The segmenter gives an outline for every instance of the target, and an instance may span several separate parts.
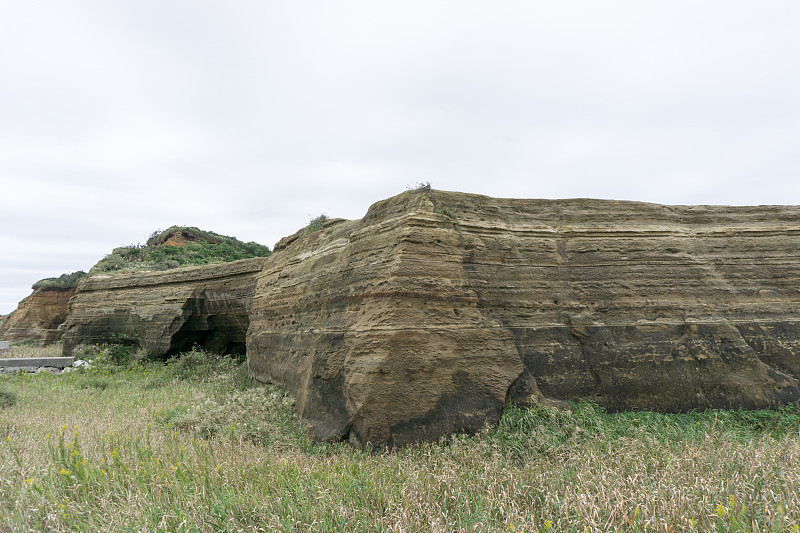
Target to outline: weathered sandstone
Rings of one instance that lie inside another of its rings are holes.
[[[315,439],[351,438],[374,445],[400,445],[462,431],[473,432],[496,421],[509,401],[525,405],[540,401],[590,399],[612,410],[641,409],[676,411],[698,408],[761,408],[798,400],[800,371],[800,207],[776,206],[745,207],[673,206],[602,200],[514,200],[425,190],[408,192],[373,205],[361,221],[332,220],[320,231],[281,240],[257,279],[247,338],[250,376],[283,384],[295,395],[297,413]],[[86,292],[83,287],[76,298],[76,313]],[[147,342],[158,345],[160,330]]]
[[[75,289],[46,288],[35,291],[20,302],[16,310],[6,317],[0,326],[0,339],[11,341],[34,339],[40,340],[42,344],[51,344],[61,339],[61,333],[58,329],[68,316],[70,299],[75,293]]]
[[[78,344],[123,343],[138,345],[159,356],[175,354],[197,345],[223,353],[243,353],[256,274],[263,266],[264,258],[253,258],[226,263],[183,268],[159,272],[124,274],[113,276],[91,276],[80,283],[72,303],[72,311],[63,327],[63,355],[70,355]]]

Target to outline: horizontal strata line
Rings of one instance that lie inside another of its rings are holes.
[[[745,226],[720,225],[706,222],[693,223],[664,221],[663,223],[638,226],[644,222],[637,221],[627,224],[631,229],[618,229],[621,224],[608,223],[608,227],[569,228],[567,224],[561,225],[547,225],[544,221],[532,219],[526,224],[497,226],[482,224],[478,221],[466,219],[445,222],[437,216],[423,212],[412,212],[386,220],[376,222],[351,234],[350,240],[360,240],[367,237],[372,233],[382,234],[390,232],[399,227],[423,226],[427,228],[439,228],[449,230],[453,228],[472,230],[473,234],[512,234],[551,238],[590,237],[597,236],[640,237],[644,235],[651,237],[722,237],[727,238],[733,236],[771,236],[800,235],[800,227],[791,223],[784,227],[776,226],[773,221],[768,227],[753,227],[759,224],[759,220],[751,221]]]
[[[740,267],[740,263],[713,261],[704,262],[699,260],[691,261],[682,261],[666,259],[662,261],[656,260],[631,262],[631,260],[622,258],[617,262],[589,263],[580,263],[567,260],[562,263],[536,264],[527,264],[523,261],[502,263],[503,262],[484,262],[448,261],[454,263],[460,263],[465,265],[486,266],[496,266],[533,269],[542,268],[557,268],[561,269],[615,267],[623,265],[633,268],[640,266],[688,266],[702,268],[712,268],[730,266]],[[445,262],[415,257],[404,257],[397,262],[422,263],[432,264],[430,263]],[[767,266],[793,266],[799,269],[800,253],[796,261],[789,260],[777,262],[770,261]],[[757,263],[751,258],[742,257],[741,262],[748,264],[752,264],[754,269],[762,268],[766,264],[759,258]]]
[[[301,306],[291,304],[296,298],[275,298],[269,299],[268,295],[254,298],[252,307],[254,311],[270,309],[274,315],[280,309],[291,309],[306,312],[317,310],[323,306],[343,302],[359,302],[382,301],[388,299],[407,299],[413,301],[423,300],[433,302],[475,304],[475,308],[489,310],[500,307],[508,309],[537,309],[551,311],[580,313],[575,307],[581,301],[570,295],[570,289],[562,286],[550,291],[546,288],[528,289],[516,287],[469,287],[459,292],[415,291],[392,290],[363,292],[348,294],[329,294],[318,298],[319,305],[307,306],[308,300]],[[707,305],[711,302],[703,300],[689,302],[686,298],[694,296],[685,292],[687,285],[669,286],[657,294],[658,298],[639,296],[635,294],[620,295],[616,293],[605,298],[611,291],[592,295],[597,306],[627,312],[625,305],[636,305],[635,309],[641,309],[644,304],[649,309],[674,309],[682,311],[688,306]],[[778,303],[782,308],[800,305],[796,294],[768,294],[746,300],[741,297],[743,292],[761,290],[761,288],[723,287],[711,287],[707,292],[714,293],[716,297],[727,296],[736,305],[725,305],[729,308],[773,307]],[[579,289],[596,288],[588,282],[577,284]],[[688,288],[702,287],[707,288],[707,284],[689,284]],[[563,304],[550,304],[551,298],[558,298]],[[530,296],[527,304],[520,296]],[[268,305],[259,305],[265,298]],[[681,298],[664,298],[675,295]],[[718,302],[723,305],[729,302]]]
[[[545,238],[593,237],[597,236],[606,237],[610,236],[619,237],[640,237],[644,235],[651,237],[680,237],[684,238],[703,237],[758,236],[758,237],[769,236],[800,235],[800,226],[783,227],[772,226],[763,228],[748,226],[744,227],[728,226],[714,228],[707,224],[701,223],[691,226],[677,224],[670,228],[663,228],[667,223],[657,227],[652,226],[634,227],[627,229],[617,229],[621,224],[617,224],[617,228],[609,227],[568,228],[561,226],[530,228],[509,226],[503,227],[482,225],[469,221],[458,221],[458,227],[473,229],[475,233],[481,234],[481,230],[491,233],[508,233],[538,236]]]
[[[727,280],[731,273],[717,271],[726,267],[736,267],[737,272],[742,264],[733,263],[688,261],[664,261],[634,262],[626,261],[585,264],[572,262],[543,264],[527,264],[523,261],[511,263],[441,261],[412,257],[405,257],[396,261],[395,266],[388,263],[380,266],[391,269],[386,273],[388,278],[422,278],[451,277],[440,273],[428,272],[424,274],[414,272],[411,276],[403,275],[402,268],[403,263],[434,265],[440,263],[479,267],[502,267],[509,270],[550,270],[557,269],[565,272],[606,268],[624,268],[629,271],[640,268],[668,266],[673,267],[689,267],[696,271],[700,270],[710,275],[718,274]],[[767,266],[774,268],[783,267],[790,267],[800,272],[800,256],[797,261],[765,262],[754,263],[752,259],[742,258],[742,263],[752,265],[751,270],[760,270]],[[269,284],[283,289],[306,285],[309,279],[317,277],[319,273],[313,275],[309,274],[294,277],[292,282],[287,278]],[[359,270],[373,268],[375,264],[361,266],[355,265],[323,273],[330,278],[346,276]],[[260,280],[279,274],[280,270],[274,270],[259,275]],[[468,272],[457,279],[468,281],[474,278]],[[736,277],[751,278],[744,274]]]
[[[261,269],[250,272],[220,276],[213,276],[191,279],[184,279],[172,281],[152,282],[138,282],[134,284],[124,285],[119,285],[111,287],[79,287],[78,294],[82,294],[94,292],[116,291],[133,290],[142,287],[161,287],[173,285],[185,285],[210,281],[229,280],[235,280],[242,278],[253,277],[253,283],[255,283],[255,277]]]
[[[638,322],[593,323],[579,324],[550,323],[527,326],[497,326],[493,327],[464,325],[401,327],[396,328],[381,326],[342,328],[307,328],[303,329],[293,328],[290,334],[312,334],[331,333],[335,334],[373,332],[378,331],[382,332],[433,331],[463,331],[474,330],[478,331],[509,330],[562,329],[577,327],[622,327],[671,325],[675,326],[696,325],[718,325],[727,323],[733,325],[757,323],[766,325],[787,323],[800,324],[800,317],[792,319],[780,320],[734,320],[730,319],[710,320],[675,321],[665,320]],[[285,334],[283,330],[261,330],[254,336],[260,336],[270,334]]]

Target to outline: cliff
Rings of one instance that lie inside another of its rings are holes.
[[[66,319],[68,315],[70,298],[75,294],[75,288],[46,288],[35,291],[20,302],[17,308],[0,323],[0,339],[11,341],[38,339],[43,344],[52,344],[60,339],[58,328]]]
[[[126,343],[141,346],[157,356],[171,355],[188,349],[196,344],[221,353],[244,353],[245,337],[249,322],[249,311],[255,284],[255,274],[262,269],[265,258],[253,258],[225,263],[183,268],[157,272],[122,274],[115,276],[92,276],[81,282],[72,302],[72,311],[63,326],[63,353],[68,356],[79,344],[112,343]]]
[[[281,383],[296,396],[296,411],[313,437],[325,440],[349,438],[374,445],[400,445],[462,431],[473,432],[497,421],[504,406],[511,402],[527,405],[538,401],[590,399],[612,410],[641,409],[676,411],[698,408],[761,408],[798,400],[800,299],[800,207],[772,206],[750,207],[675,206],[600,200],[515,200],[419,189],[374,204],[361,221],[330,221],[320,230],[283,239],[257,276],[247,337],[248,368],[253,378]]]

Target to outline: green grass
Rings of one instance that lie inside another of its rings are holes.
[[[57,277],[45,278],[38,281],[32,285],[32,288],[36,293],[44,289],[65,289],[77,287],[79,281],[87,275],[85,271],[77,271],[68,274],[64,273]]]
[[[11,342],[9,348],[0,352],[0,358],[46,357],[60,357],[62,354],[62,344],[60,341],[46,346],[40,346],[42,340],[38,339],[26,339],[28,340],[14,341]]]
[[[0,409],[7,407],[11,407],[17,403],[17,397],[15,393],[5,387],[0,387]]]
[[[643,412],[610,414],[591,404],[574,405],[570,411],[507,409],[500,424],[476,436],[455,436],[438,442],[378,453],[347,444],[314,444],[293,422],[291,397],[275,386],[249,385],[241,363],[195,350],[169,363],[120,367],[105,361],[92,370],[59,376],[24,374],[0,379],[0,392],[13,394],[16,402],[0,407],[0,531],[410,531],[571,532],[598,531],[796,531],[800,517],[800,408],[792,406],[775,411],[713,411],[672,415]]]
[[[322,213],[316,217],[312,218],[304,229],[302,234],[305,235],[321,230],[329,219],[329,218],[326,214]]]
[[[89,274],[111,274],[115,273],[150,270],[157,271],[186,266],[225,262],[254,257],[266,257],[271,253],[268,247],[254,242],[243,242],[233,237],[225,236],[191,227],[174,226],[162,231],[155,231],[144,245],[140,244],[118,247],[91,268]],[[170,241],[175,242],[176,239],[184,245],[178,246],[164,244]]]

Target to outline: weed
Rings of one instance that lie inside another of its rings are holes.
[[[447,207],[439,207],[434,210],[435,213],[443,215],[453,220],[456,220],[456,217],[453,211]]]
[[[13,387],[17,401],[13,409],[0,409],[0,523],[11,531],[390,531],[571,532],[594,531],[797,531],[800,523],[800,432],[800,406],[789,406],[773,411],[714,411],[667,414],[647,412],[610,413],[591,403],[571,404],[569,410],[508,408],[497,425],[473,436],[459,436],[378,454],[346,443],[312,444],[293,420],[293,399],[277,386],[246,385],[245,367],[236,361],[195,349],[168,362],[99,367],[60,376],[18,375],[0,380],[0,390]]]
[[[84,388],[91,389],[105,390],[111,383],[111,377],[107,375],[98,375],[94,372],[85,376],[81,381],[81,383]]]
[[[303,231],[303,235],[305,235],[321,230],[329,219],[330,218],[324,213],[310,219],[309,223]]]
[[[100,344],[96,344],[94,345],[80,345],[74,348],[72,354],[75,359],[80,359],[92,361],[100,357],[102,353],[102,349]]]
[[[111,273],[147,270],[161,271],[188,265],[197,265],[232,261],[252,257],[266,257],[271,253],[268,247],[254,242],[242,242],[237,239],[192,227],[173,226],[163,231],[158,230],[150,235],[145,245],[137,244],[116,248],[90,269],[90,273]]]
[[[41,344],[41,340],[37,338],[22,339],[24,340],[13,341],[10,343],[10,347],[39,347]]]
[[[100,356],[95,362],[100,363],[98,364],[107,363],[117,366],[123,366],[128,364],[131,360],[132,354],[136,347],[122,344],[109,344],[104,346]]]
[[[171,375],[178,379],[185,380],[206,380],[232,371],[240,362],[230,357],[206,351],[196,346],[189,351],[182,353],[168,361],[168,365],[167,372]]]
[[[58,277],[42,279],[33,284],[32,288],[36,293],[44,289],[66,289],[76,287],[82,278],[83,279],[87,274],[83,271],[77,271],[75,272],[62,274]]]
[[[0,408],[10,407],[15,405],[18,400],[17,395],[12,391],[8,390],[4,387],[0,387]]]

